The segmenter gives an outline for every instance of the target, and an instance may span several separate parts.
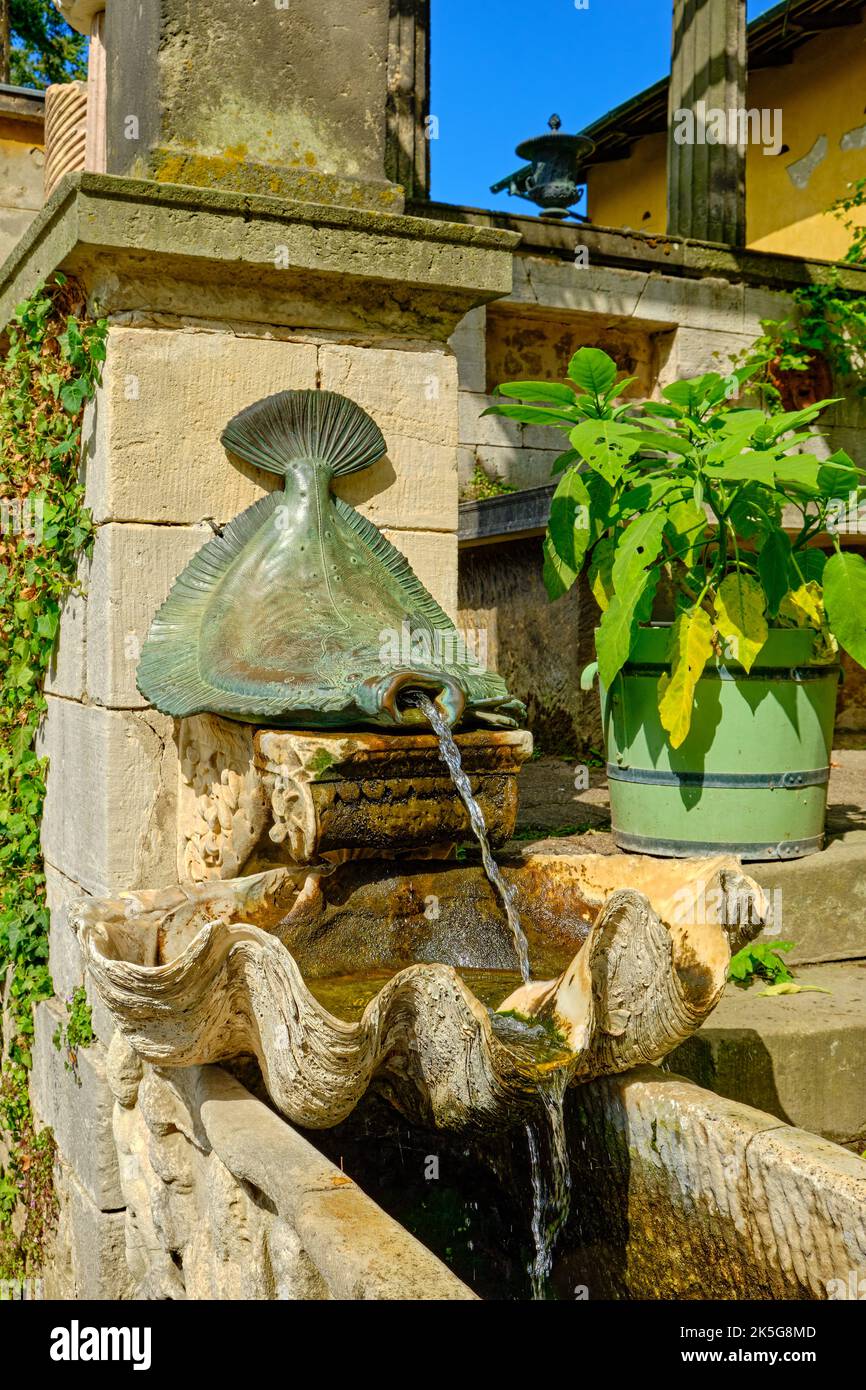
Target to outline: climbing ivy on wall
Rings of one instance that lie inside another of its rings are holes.
[[[53,651],[63,601],[76,587],[79,560],[92,540],[92,521],[84,506],[79,462],[83,409],[96,387],[105,353],[106,323],[88,321],[81,289],[59,273],[18,308],[0,346],[0,980],[2,1052],[0,1056],[0,1278],[19,1278],[38,1267],[42,1240],[53,1219],[55,1203],[51,1181],[53,1145],[49,1134],[35,1132],[27,1091],[35,1003],[53,993],[48,970],[48,914],[40,846],[40,820],[45,793],[46,763],[35,751],[35,735],[45,704],[43,685]]]
[[[866,296],[841,287],[838,267],[833,267],[825,281],[801,287],[793,292],[794,310],[790,316],[779,320],[761,320],[762,332],[741,359],[745,366],[761,368],[753,384],[759,387],[770,405],[778,405],[781,397],[779,386],[781,374],[809,369],[817,354],[827,362],[835,378],[857,395],[866,395]],[[866,267],[866,228],[851,215],[866,206],[866,177],[849,185],[849,191],[828,209],[843,223],[852,238],[842,263]]]

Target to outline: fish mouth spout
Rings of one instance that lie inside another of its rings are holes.
[[[364,682],[359,692],[359,704],[375,718],[376,722],[405,727],[430,727],[424,712],[414,703],[419,694],[425,694],[439,710],[450,726],[456,725],[463,715],[466,704],[466,695],[453,678],[441,672],[412,669],[396,672]]]

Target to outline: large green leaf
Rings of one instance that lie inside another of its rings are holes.
[[[709,523],[704,509],[698,506],[691,496],[668,505],[668,525],[674,533],[674,549],[679,552],[685,565],[690,568],[697,560],[697,552]]]
[[[573,407],[575,400],[574,391],[569,387],[559,383],[524,381],[501,383],[496,389],[496,393],[525,401],[554,402]]]
[[[647,567],[657,558],[661,548],[665,522],[665,512],[657,511],[642,515],[632,522],[623,533],[617,545],[610,573],[610,583],[614,591],[604,611],[597,636],[597,650],[600,677],[608,688],[628,658],[638,621],[648,617],[658,575],[649,572]],[[593,592],[597,584],[604,585],[604,570],[599,566],[593,568]],[[602,597],[608,597],[603,588]],[[609,560],[609,552],[604,558]]]
[[[585,420],[574,428],[569,435],[570,442],[584,460],[610,484],[615,484],[621,476],[626,465],[638,450],[639,444],[635,437],[636,432],[629,426],[621,422],[609,420]]]
[[[841,647],[862,666],[866,667],[866,561],[862,556],[846,552],[838,552],[829,558],[823,570],[824,604],[830,628]]]
[[[659,708],[662,725],[668,733],[672,748],[678,748],[684,741],[690,729],[696,687],[707,661],[712,654],[712,625],[706,612],[700,606],[679,613],[673,625],[670,645],[671,675],[663,674],[659,681]]]
[[[616,544],[610,535],[604,537],[594,546],[588,572],[588,583],[602,613],[607,609],[613,597],[612,570]]]
[[[544,546],[544,580],[550,600],[558,598],[573,585],[581,569],[589,540],[592,500],[581,475],[575,468],[571,468],[562,477],[552,498],[547,535]]]
[[[639,583],[643,572],[656,560],[661,550],[667,514],[661,509],[642,514],[632,521],[623,533],[617,545],[612,572],[612,579],[615,592],[627,597],[633,587]]]
[[[722,481],[757,481],[771,486],[775,484],[776,470],[776,462],[771,454],[754,451],[749,451],[707,466],[707,476]]]
[[[521,423],[536,425],[572,426],[579,417],[578,412],[567,413],[564,407],[552,406],[548,408],[530,405],[494,404],[483,411],[480,418],[490,415],[500,416]]]
[[[714,603],[717,630],[723,640],[727,657],[737,661],[749,672],[757,656],[767,641],[766,599],[762,585],[752,576],[744,571],[727,575],[719,585]]]
[[[602,398],[614,384],[618,370],[616,364],[607,353],[598,348],[583,347],[576,352],[570,361],[567,373],[570,379],[574,381],[583,389],[597,398]]]
[[[609,688],[629,656],[636,626],[635,610],[650,577],[646,573],[628,595],[614,594],[604,612],[596,636],[596,647],[600,677],[603,684]]]
[[[688,414],[693,416],[701,411],[704,406],[724,399],[726,382],[718,373],[709,373],[699,377],[675,382],[662,388],[662,395],[669,401],[683,408]]]
[[[791,550],[791,541],[782,529],[774,529],[769,532],[759,553],[757,562],[758,570],[767,600],[767,606],[770,616],[774,617],[778,614],[779,606],[789,587],[789,573]]]

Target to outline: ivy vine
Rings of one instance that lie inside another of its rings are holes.
[[[823,358],[836,378],[855,395],[866,396],[866,295],[842,287],[839,266],[833,266],[824,282],[806,285],[793,292],[794,311],[784,318],[761,320],[761,333],[740,360],[745,367],[759,369],[753,381],[770,407],[782,404],[780,385],[785,373],[808,370],[817,358]],[[841,264],[866,267],[866,227],[851,215],[866,206],[866,177],[850,184],[848,192],[828,209],[842,222],[852,239]]]
[[[54,1144],[48,1131],[36,1132],[28,1095],[34,1004],[53,993],[48,967],[48,913],[40,845],[40,824],[46,784],[46,760],[37,756],[34,737],[46,705],[43,690],[65,599],[76,589],[79,560],[92,541],[93,527],[78,472],[84,404],[93,395],[105,356],[106,321],[88,321],[82,290],[59,273],[17,308],[0,345],[0,999],[0,1160],[0,1278],[19,1278],[37,1268],[44,1238],[54,1219],[56,1205],[51,1180]]]

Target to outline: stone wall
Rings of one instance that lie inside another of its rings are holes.
[[[43,171],[44,167],[43,124],[44,99],[42,92],[26,93],[0,85],[0,262],[4,260],[43,204]]]

